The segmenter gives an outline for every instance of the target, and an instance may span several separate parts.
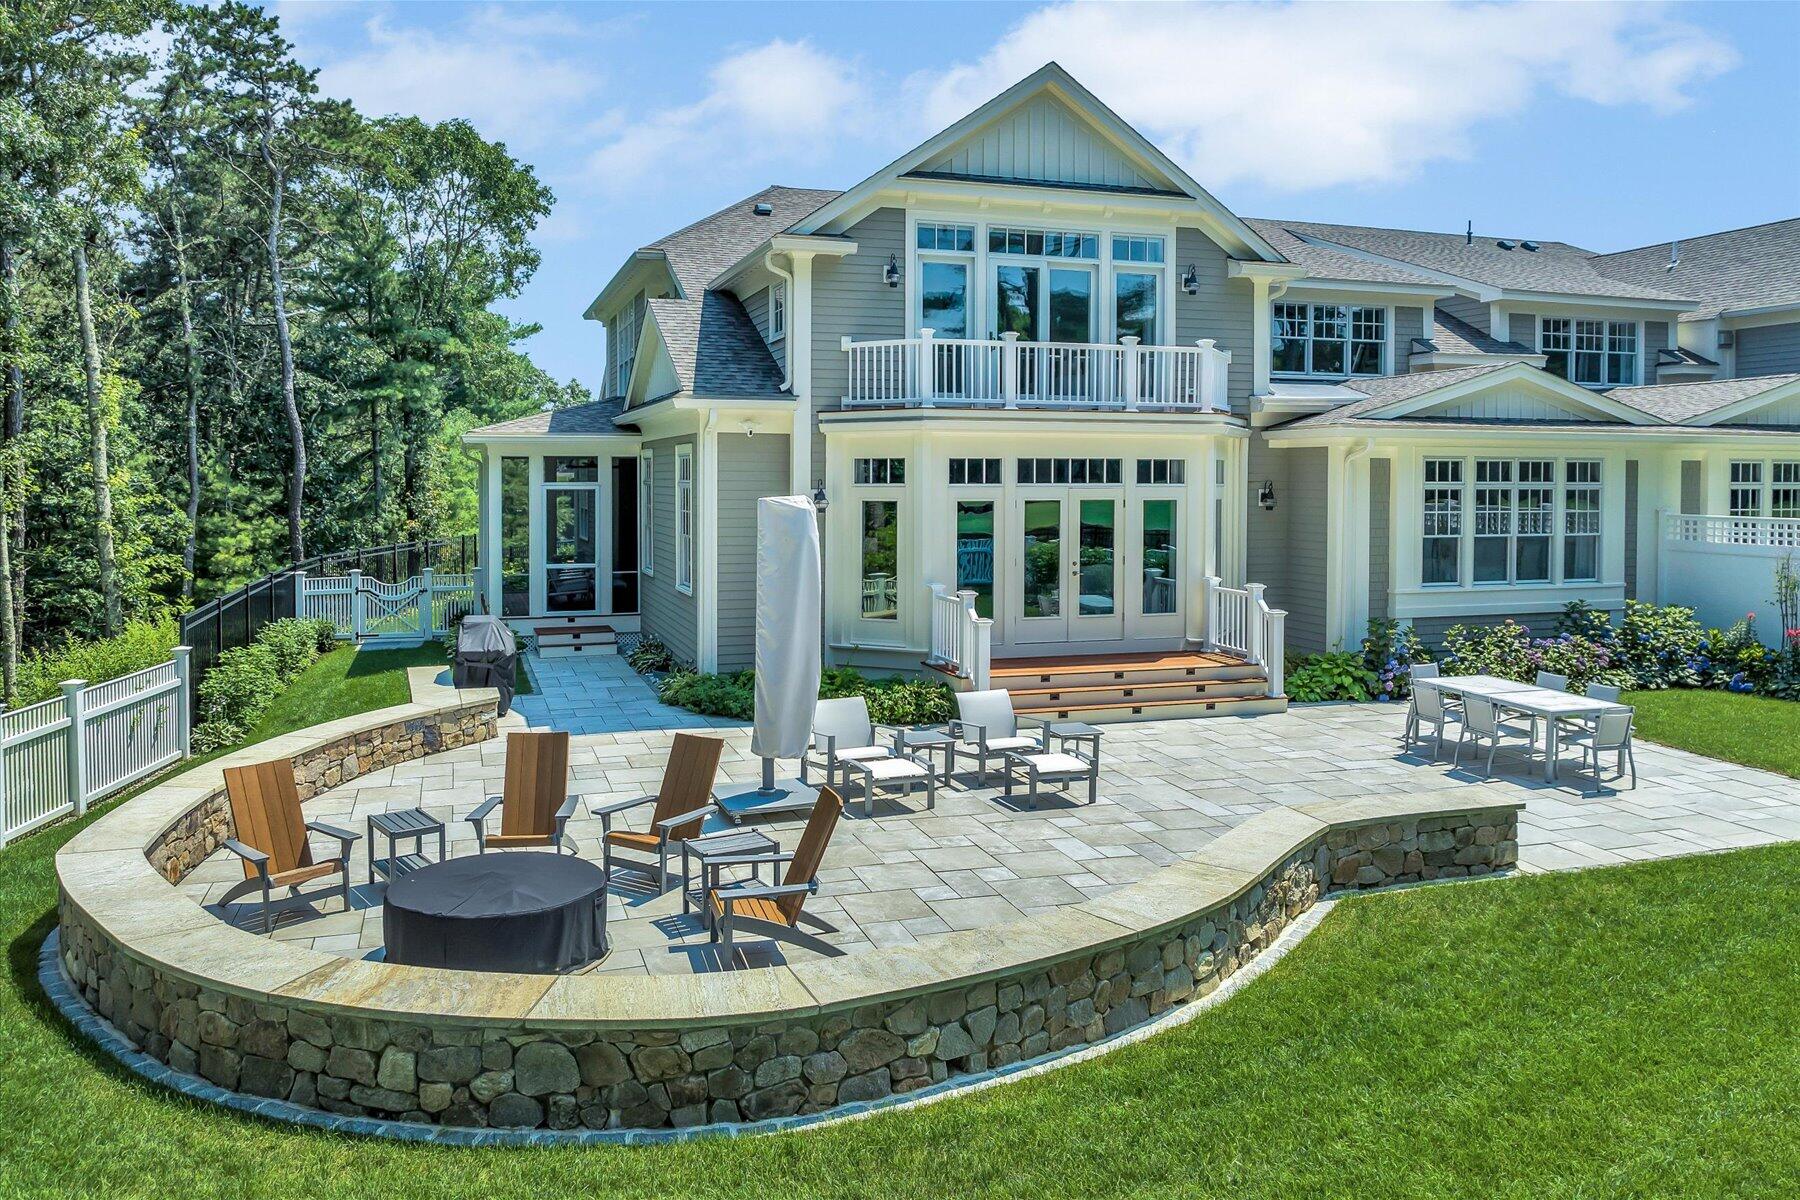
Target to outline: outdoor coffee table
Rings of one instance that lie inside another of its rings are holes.
[[[1103,736],[1103,730],[1093,725],[1080,722],[1054,722],[1047,725],[1048,736],[1057,739],[1065,749],[1068,741],[1091,743],[1091,755],[1098,760],[1100,743]]]
[[[573,855],[510,850],[431,864],[406,873],[389,884],[382,915],[387,962],[466,970],[542,974],[559,972],[596,960],[604,955],[606,876],[599,866]]]
[[[690,855],[699,861],[700,875],[699,889],[703,917],[707,915],[704,893],[710,882],[710,875],[723,868],[720,860],[743,856],[758,856],[778,853],[781,845],[759,830],[743,830],[688,839],[682,842],[682,911],[684,915],[691,911],[690,906],[694,876],[689,869]],[[752,879],[760,879],[760,867],[752,864]]]
[[[380,876],[392,880],[430,864],[423,854],[424,837],[436,833],[439,863],[445,860],[445,825],[420,807],[403,810],[371,814],[367,820],[368,831],[367,846],[369,881],[373,885]],[[388,856],[377,859],[375,849],[377,833],[386,835]],[[409,839],[413,842],[412,852],[404,855],[396,853],[396,842]]]
[[[941,751],[944,755],[943,782],[946,787],[950,785],[954,768],[957,739],[941,726],[901,730],[899,744],[901,749],[922,751],[928,762],[932,753]]]

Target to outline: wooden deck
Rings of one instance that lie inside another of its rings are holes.
[[[1085,674],[1199,670],[1245,666],[1247,661],[1236,656],[1215,652],[1175,651],[1153,651],[1133,653],[1112,652],[1094,655],[1068,655],[994,658],[990,668],[990,678],[1073,673]]]

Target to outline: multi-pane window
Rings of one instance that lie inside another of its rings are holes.
[[[1508,557],[1513,532],[1512,485],[1513,464],[1507,461],[1483,460],[1476,463],[1476,485],[1474,507],[1473,579],[1477,583],[1503,582],[1508,579]]]
[[[638,541],[640,569],[645,576],[654,575],[654,519],[655,505],[654,468],[654,451],[646,449],[640,453],[639,474],[639,502],[640,524]]]
[[[1778,461],[1771,464],[1770,510],[1769,515],[1774,518],[1800,519],[1800,461]]]
[[[932,251],[973,252],[975,233],[974,226],[955,224],[919,224],[916,233],[916,244],[918,249]]]
[[[1601,527],[1601,463],[1594,460],[1572,460],[1564,463],[1564,556],[1563,577],[1565,581],[1596,581],[1599,577],[1599,551]]]
[[[1730,485],[1728,494],[1729,514],[1735,516],[1755,517],[1762,516],[1763,462],[1752,461],[1731,461],[1729,468]]]
[[[1730,515],[1744,517],[1766,516],[1789,519],[1800,519],[1800,461],[1783,461],[1737,460],[1729,463],[1729,481],[1728,502]]]
[[[1638,328],[1635,322],[1545,317],[1541,320],[1539,349],[1546,357],[1546,371],[1579,384],[1602,386],[1627,385],[1635,382],[1638,345]]]
[[[1098,235],[1068,231],[1050,231],[1020,227],[990,226],[988,232],[988,251],[994,254],[1022,255],[1072,259],[1098,259]]]
[[[1164,238],[1153,236],[1117,235],[1112,238],[1112,256],[1115,262],[1160,263],[1164,262]]]
[[[892,621],[898,618],[897,540],[899,503],[896,499],[864,500],[860,506],[861,616],[866,619]]]
[[[905,458],[859,458],[854,460],[853,471],[854,482],[859,485],[899,485],[905,483]]]
[[[693,589],[694,551],[693,458],[692,447],[686,444],[677,446],[675,483],[676,503],[676,587],[681,592],[691,594]]]
[[[1476,461],[1475,521],[1472,566],[1474,583],[1521,582],[1547,582],[1551,577],[1550,550],[1555,531],[1554,462],[1539,460],[1483,460]]]
[[[1137,484],[1182,484],[1185,480],[1185,462],[1180,459],[1138,459],[1137,464]]]
[[[785,286],[781,284],[771,284],[768,290],[768,324],[770,342],[785,337]]]
[[[1121,482],[1121,460],[1116,458],[1105,459],[1059,458],[1019,458],[1017,462],[1017,482],[1021,484],[1077,484],[1094,485],[1117,484]]]
[[[1272,312],[1272,369],[1275,373],[1336,376],[1381,374],[1384,366],[1387,334],[1386,308],[1319,304],[1276,303]]]
[[[1458,459],[1428,459],[1425,463],[1425,485],[1423,502],[1422,582],[1426,584],[1458,583],[1464,490],[1463,461]]]
[[[1002,460],[998,458],[951,458],[948,463],[948,482],[952,485],[999,485],[1003,482],[1002,473]]]
[[[623,309],[613,324],[613,359],[615,368],[612,395],[624,395],[628,387],[640,333],[641,311],[635,301]]]

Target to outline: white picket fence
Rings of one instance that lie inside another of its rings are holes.
[[[190,734],[187,696],[190,650],[178,646],[171,661],[90,687],[83,679],[63,682],[61,697],[0,714],[0,844],[66,815],[82,815],[90,804],[189,755]]]
[[[476,609],[474,576],[467,574],[438,574],[429,568],[401,583],[385,583],[353,570],[342,576],[313,576],[297,573],[295,592],[297,616],[332,620],[340,639],[362,642],[417,642],[449,633],[461,618]]]

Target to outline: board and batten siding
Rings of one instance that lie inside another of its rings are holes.
[[[1680,512],[1684,515],[1700,515],[1704,513],[1702,474],[1702,462],[1695,460],[1683,460],[1680,466]]]
[[[1394,354],[1393,373],[1406,373],[1409,369],[1409,357],[1413,350],[1413,340],[1426,337],[1423,307],[1398,306],[1393,309]]]
[[[1095,132],[1089,119],[1058,99],[1041,95],[1002,115],[922,165],[918,172],[1052,184],[1061,183],[1157,190],[1169,188],[1169,181],[1143,172],[1132,160]]]
[[[723,672],[751,669],[754,665],[758,501],[761,497],[788,494],[788,436],[764,434],[755,436],[719,433],[717,440],[717,581],[718,671]]]
[[[643,447],[653,453],[654,508],[652,534],[654,574],[640,577],[640,607],[643,632],[662,641],[680,663],[692,666],[697,662],[697,611],[694,595],[678,592],[676,585],[676,446],[694,446],[692,436],[648,442]],[[698,464],[696,456],[695,518],[706,499],[698,491]]]
[[[1743,377],[1800,372],[1800,322],[1751,328],[1741,328],[1736,331],[1735,376]]]
[[[1390,459],[1371,459],[1369,463],[1369,548],[1368,613],[1370,620],[1385,620],[1390,616],[1391,464]]]
[[[1461,296],[1454,295],[1436,300],[1436,307],[1486,333],[1491,332],[1489,309],[1487,305],[1473,299]]]
[[[1288,508],[1287,569],[1279,601],[1271,598],[1270,605],[1287,610],[1287,636],[1289,648],[1312,653],[1330,649],[1326,635],[1327,538],[1329,451],[1320,447],[1279,452],[1288,459],[1286,495],[1278,489],[1278,507]]]
[[[1252,287],[1247,281],[1228,278],[1228,258],[1223,249],[1197,228],[1178,228],[1175,258],[1167,269],[1183,274],[1190,263],[1196,268],[1200,283],[1198,294],[1191,296],[1176,288],[1176,343],[1190,348],[1199,340],[1209,338],[1232,355],[1228,375],[1228,398],[1234,410],[1247,407],[1253,380],[1253,332]]]
[[[905,262],[905,210],[883,207],[844,231],[844,236],[858,245],[857,253],[840,258],[820,256],[813,261],[813,351],[811,389],[814,412],[839,408],[847,390],[848,358],[840,343],[846,335],[855,340],[905,337],[907,327],[904,290],[887,286],[882,277],[890,257]],[[815,479],[824,479],[823,437],[814,441],[813,470]]]

